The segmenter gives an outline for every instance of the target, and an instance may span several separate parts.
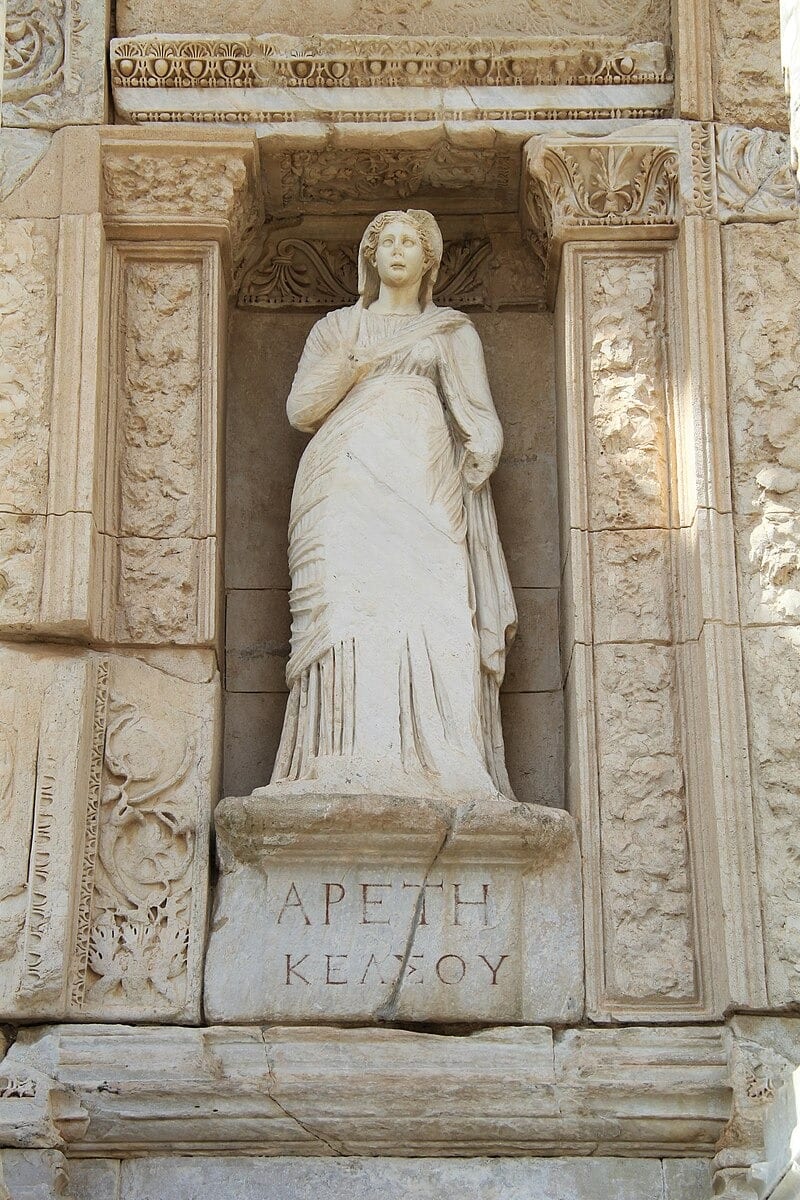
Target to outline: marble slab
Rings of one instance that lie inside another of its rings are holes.
[[[209,1020],[222,1023],[266,1020],[303,1023],[314,1021],[504,1022],[571,1023],[580,1019],[583,1003],[580,863],[573,821],[565,812],[505,801],[465,804],[380,797],[286,796],[227,798],[216,811],[216,826],[221,868],[206,962],[205,1011]]]

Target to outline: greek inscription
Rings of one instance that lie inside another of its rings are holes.
[[[491,985],[496,986],[497,984],[497,975],[503,963],[510,956],[502,954],[494,967],[484,955],[481,954],[477,956],[479,960],[485,963],[492,975]]]
[[[365,957],[342,952],[313,954],[309,952],[303,954],[289,953],[284,954],[286,985],[301,984],[309,986],[318,982],[326,986],[371,985],[385,986],[394,980],[397,969],[392,963],[405,964],[404,977],[419,985],[436,979],[443,985],[449,987],[459,984],[468,976],[479,986],[499,986],[498,975],[511,956],[506,953],[496,955],[496,961],[484,954],[466,955],[450,951],[439,956],[416,953],[407,958],[403,953],[397,952],[383,954],[374,952]]]
[[[419,925],[424,926],[428,925],[426,908],[427,894],[427,889],[437,889],[444,892],[444,885],[443,881],[437,884],[425,882],[420,884],[404,882],[402,886],[405,889],[415,888],[422,891],[422,899]]]
[[[346,894],[344,886],[338,883],[325,883],[325,914],[324,925],[330,925],[330,911],[333,906],[341,902],[344,898]],[[334,897],[334,889],[338,889],[338,895]]]
[[[287,910],[293,908],[298,908],[307,926],[311,926],[311,921],[306,912],[298,890],[294,882],[292,882],[288,891],[287,896],[277,918],[277,924],[280,924],[283,917]]]
[[[385,985],[386,981],[382,975],[379,961],[374,953],[370,955],[363,975],[360,981],[361,986],[365,984],[369,975],[370,970],[374,969],[378,982]]]
[[[338,960],[343,963],[347,961],[349,955],[345,954],[326,954],[326,976],[325,981],[326,985],[347,985],[347,978],[338,978],[332,977],[332,973],[337,973],[345,968],[334,965],[334,960]]]
[[[292,964],[292,954],[286,954],[286,984],[291,985],[293,975],[297,977],[303,984],[310,985],[310,981],[299,972],[298,968],[310,957],[307,953]]]
[[[382,924],[386,925],[390,924],[389,918],[379,918],[367,915],[367,911],[368,907],[378,907],[383,905],[383,897],[373,898],[369,894],[371,890],[380,888],[387,889],[392,889],[392,883],[361,883],[362,903],[362,924]]]
[[[460,983],[466,975],[466,963],[461,956],[454,954],[447,954],[440,957],[435,966],[436,974],[443,984],[450,985]],[[447,963],[447,968],[443,965]]]
[[[482,888],[482,899],[478,900],[468,900],[460,898],[460,889],[462,885],[458,882],[454,882],[453,886],[454,890],[454,918],[453,923],[456,927],[460,925],[460,920],[459,911],[461,907],[473,907],[475,906],[483,908],[483,922],[485,928],[489,923],[488,909],[489,883],[483,883]]]

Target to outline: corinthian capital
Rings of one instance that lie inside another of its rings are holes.
[[[627,137],[627,129],[601,139],[583,134],[542,135],[532,138],[525,146],[522,201],[523,221],[530,246],[545,265],[551,294],[555,290],[562,244],[570,240],[629,239],[673,236],[679,212],[678,155],[674,146],[635,136]]]

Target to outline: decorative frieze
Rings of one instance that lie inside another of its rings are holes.
[[[672,80],[667,47],[657,42],[629,45],[620,39],[611,39],[611,45],[579,38],[575,44],[538,38],[501,38],[485,39],[437,38],[316,35],[313,39],[276,34],[257,38],[138,37],[114,40],[111,49],[112,85],[117,88],[264,88],[461,87],[649,84]]]
[[[371,212],[381,204],[396,205],[398,200],[428,205],[439,213],[461,209],[473,214],[483,209],[512,211],[516,208],[519,185],[519,154],[455,146],[442,140],[432,146],[409,149],[393,148],[296,150],[279,156],[278,179],[273,180],[272,164],[267,160],[265,171],[268,192],[281,208],[305,214],[321,212]]]
[[[119,1020],[197,1020],[207,887],[207,852],[211,804],[216,781],[217,681],[192,683],[130,658],[34,648],[2,651],[2,674],[9,681],[0,693],[0,800],[5,823],[0,904],[0,953],[4,966],[0,1010],[3,1019],[57,1019],[113,1016]]]

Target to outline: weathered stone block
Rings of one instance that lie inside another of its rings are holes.
[[[565,813],[501,801],[455,807],[444,802],[289,794],[282,798],[253,797],[227,800],[217,809],[216,826],[222,868],[206,962],[205,1009],[211,1020],[224,1022],[337,1020],[454,1022],[575,1021],[583,1010],[580,869],[573,824]]]
[[[71,1157],[129,1155],[132,1144],[141,1152],[165,1156],[203,1154],[207,1166],[233,1155],[334,1157],[344,1155],[428,1159],[550,1155],[554,1150],[582,1156],[587,1168],[626,1151],[628,1163],[662,1156],[711,1158],[731,1111],[727,1031],[720,1026],[554,1030],[544,1027],[492,1028],[456,1036],[396,1029],[314,1027],[182,1027],[75,1024],[22,1030],[2,1066],[5,1072],[47,1074],[90,1114],[88,1127],[70,1142]]]
[[[286,706],[286,693],[240,693],[227,691],[225,695],[224,740],[223,768],[224,772],[223,793],[228,794],[247,794],[270,779],[280,741]]]
[[[560,672],[558,633],[558,592],[554,589],[540,589],[516,588],[514,592],[518,616],[517,633],[508,656],[506,673],[503,689],[508,693],[542,692],[560,690]]]

